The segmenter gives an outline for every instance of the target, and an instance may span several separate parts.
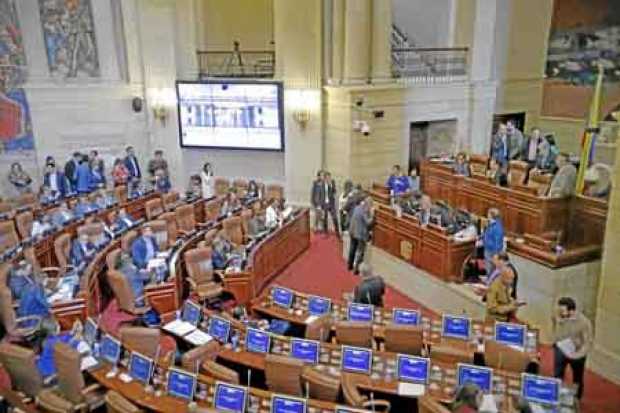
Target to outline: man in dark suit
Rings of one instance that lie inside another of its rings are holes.
[[[77,189],[77,168],[83,156],[78,152],[74,152],[72,157],[65,165],[64,170],[64,174],[66,178],[69,182],[72,192],[75,192]]]
[[[334,229],[338,238],[341,238],[338,222],[336,202],[336,187],[334,182],[331,178],[331,174],[328,172],[324,172],[322,182],[319,186],[319,206],[323,212],[323,228],[326,234],[328,233],[328,215],[331,215]]]
[[[49,189],[51,195],[55,200],[64,198],[68,191],[68,184],[65,176],[62,172],[58,171],[54,162],[51,162],[46,165],[46,171],[44,175],[43,182],[43,186]]]
[[[134,149],[131,145],[126,148],[126,156],[124,160],[124,164],[128,171],[130,179],[137,180],[141,179],[141,172],[138,160],[134,153]]]
[[[362,263],[359,267],[362,278],[361,282],[354,288],[353,300],[355,303],[368,304],[381,307],[383,306],[383,298],[385,291],[385,284],[383,280],[380,276],[374,275],[371,266],[366,263]]]
[[[373,217],[372,198],[368,195],[364,200],[354,208],[349,227],[350,243],[348,261],[348,267],[349,271],[353,270],[355,274],[359,274],[359,265],[364,261],[364,257],[366,245],[370,238],[370,232],[374,219]]]
[[[321,220],[322,210],[320,206],[321,204],[320,193],[321,189],[320,188],[323,181],[323,170],[318,170],[316,177],[312,184],[310,200],[311,200],[311,204],[314,210],[315,215],[314,226],[316,232],[319,227],[319,223]]]

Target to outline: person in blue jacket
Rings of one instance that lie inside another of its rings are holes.
[[[123,231],[128,229],[132,227],[135,223],[131,217],[129,216],[124,208],[119,210],[119,211],[114,222],[113,227],[114,231]]]
[[[134,241],[131,247],[131,253],[134,264],[140,269],[145,269],[147,266],[149,261],[155,257],[158,251],[157,243],[153,235],[152,230],[148,225],[142,227],[141,236]]]
[[[392,173],[388,179],[386,185],[389,189],[392,196],[396,196],[404,194],[408,192],[410,188],[409,181],[408,177],[404,176],[401,169],[399,165],[394,165]]]
[[[496,208],[490,208],[488,211],[488,218],[489,222],[482,236],[485,263],[485,267],[488,275],[492,274],[494,267],[493,260],[493,256],[503,251],[504,249],[504,231],[499,210]]]
[[[90,240],[88,234],[81,234],[73,243],[71,248],[70,255],[71,264],[75,267],[79,267],[85,260],[90,258],[94,255],[96,251],[95,246]]]
[[[57,169],[55,162],[51,162],[47,163],[46,167],[46,171],[43,178],[43,186],[49,189],[50,193],[54,199],[61,199],[65,197],[69,191],[69,184],[64,174]]]
[[[136,306],[140,307],[144,306],[144,287],[151,279],[150,273],[145,270],[137,268],[132,261],[132,257],[126,253],[122,253],[117,264],[116,269],[125,276],[133,292]]]
[[[84,197],[81,197],[78,201],[74,208],[74,212],[75,216],[81,219],[86,215],[92,212],[97,211],[98,208],[96,204],[90,201]]]
[[[87,156],[83,156],[77,168],[75,173],[76,177],[76,189],[78,194],[85,194],[90,192],[93,184],[93,180],[89,162]]]

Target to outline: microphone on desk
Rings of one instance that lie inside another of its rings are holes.
[[[373,413],[375,412],[374,396],[374,392],[371,391],[370,394],[371,409]]]
[[[309,383],[310,382],[306,381],[305,386],[306,399],[309,399],[310,398],[309,387]]]
[[[248,376],[247,383],[247,395],[248,393],[247,402],[247,407],[251,407],[251,399],[250,395],[251,381],[251,373],[252,371],[250,367],[247,372],[247,378]]]

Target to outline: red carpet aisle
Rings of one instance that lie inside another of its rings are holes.
[[[274,283],[307,293],[320,295],[340,300],[344,292],[352,292],[355,286],[359,281],[359,277],[347,271],[345,262],[342,258],[341,248],[335,237],[327,238],[321,235],[312,236],[311,248],[287,268],[280,276],[275,279]],[[582,406],[582,413],[615,413],[620,412],[620,387],[589,371],[586,374],[586,388]],[[388,286],[385,299],[385,306],[390,307],[421,308],[423,312],[431,312],[411,299]],[[553,358],[552,350],[548,347],[543,349],[542,372],[547,375],[552,374]]]

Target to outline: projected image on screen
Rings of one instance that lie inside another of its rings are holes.
[[[179,111],[179,123],[182,146],[193,147],[251,149],[272,150],[282,150],[282,87],[280,83],[267,83],[177,82],[177,88]]]

